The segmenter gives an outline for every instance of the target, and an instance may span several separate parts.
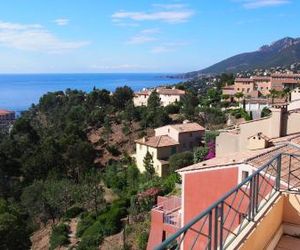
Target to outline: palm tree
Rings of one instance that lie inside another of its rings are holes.
[[[244,97],[244,94],[241,92],[237,92],[235,95],[235,96],[240,102],[240,99]]]

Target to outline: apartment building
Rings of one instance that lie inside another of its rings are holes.
[[[182,178],[182,189],[180,197],[160,197],[156,206],[151,210],[151,229],[147,249],[171,249],[177,246],[182,249],[272,249],[285,242],[287,235],[296,241],[300,241],[296,236],[300,234],[300,207],[299,203],[300,163],[300,133],[275,139],[264,138],[259,134],[250,139],[258,140],[259,135],[261,140],[268,140],[268,144],[260,144],[260,149],[249,150],[242,152],[229,154],[183,168],[178,171]],[[299,249],[297,248],[283,248],[287,249]]]
[[[269,94],[271,89],[274,89],[279,91],[285,89],[285,88],[294,89],[300,84],[300,74],[273,74],[270,76],[253,76],[249,78],[236,78],[234,85],[230,88],[234,88],[234,91],[228,91],[229,86],[225,86],[223,89],[223,94],[230,95],[232,96],[239,92],[243,93],[245,97],[257,98],[262,95],[265,96]]]
[[[160,98],[161,104],[161,106],[166,106],[173,103],[178,102],[179,102],[184,95],[185,95],[185,91],[173,88],[172,89],[164,88],[155,88],[157,89],[149,90],[145,90],[138,92],[135,93],[133,100],[135,106],[147,106],[148,100],[149,97],[152,92],[155,91],[157,92]]]
[[[196,123],[185,122],[181,124],[169,125],[165,126],[155,129],[155,136],[151,137],[144,137],[136,141],[136,152],[133,156],[136,160],[137,167],[141,172],[145,172],[144,163],[144,159],[148,151],[152,155],[153,163],[157,176],[163,176],[169,173],[169,164],[168,159],[174,154],[181,152],[192,150],[201,144],[205,130],[203,127]]]

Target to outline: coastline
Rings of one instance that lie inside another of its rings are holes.
[[[174,75],[171,73],[73,73],[60,73],[56,74],[48,73],[46,74],[0,74],[0,109],[8,109],[13,111],[20,112],[27,110],[34,102],[34,104],[38,103],[40,97],[48,92],[60,91],[64,91],[69,88],[81,90],[87,92],[91,91],[95,87],[101,89],[106,89],[113,92],[117,87],[126,85],[130,87],[135,91],[142,90],[140,89],[155,87],[163,85],[165,86],[175,84],[184,80],[180,78],[170,78],[166,76]]]

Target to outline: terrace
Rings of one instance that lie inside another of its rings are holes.
[[[156,250],[171,249],[263,249],[294,249],[299,246],[300,224],[300,155],[289,153],[280,153],[265,164],[261,166],[251,175],[184,226],[175,233],[170,236],[161,244],[155,248]]]

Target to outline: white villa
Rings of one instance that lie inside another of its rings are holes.
[[[160,98],[162,106],[166,106],[173,103],[178,102],[181,100],[182,96],[186,95],[185,94],[185,91],[173,88],[172,89],[164,88],[156,88],[158,89],[146,90],[141,91],[135,93],[133,101],[135,106],[147,106],[148,99],[150,95],[153,91],[157,92]]]

